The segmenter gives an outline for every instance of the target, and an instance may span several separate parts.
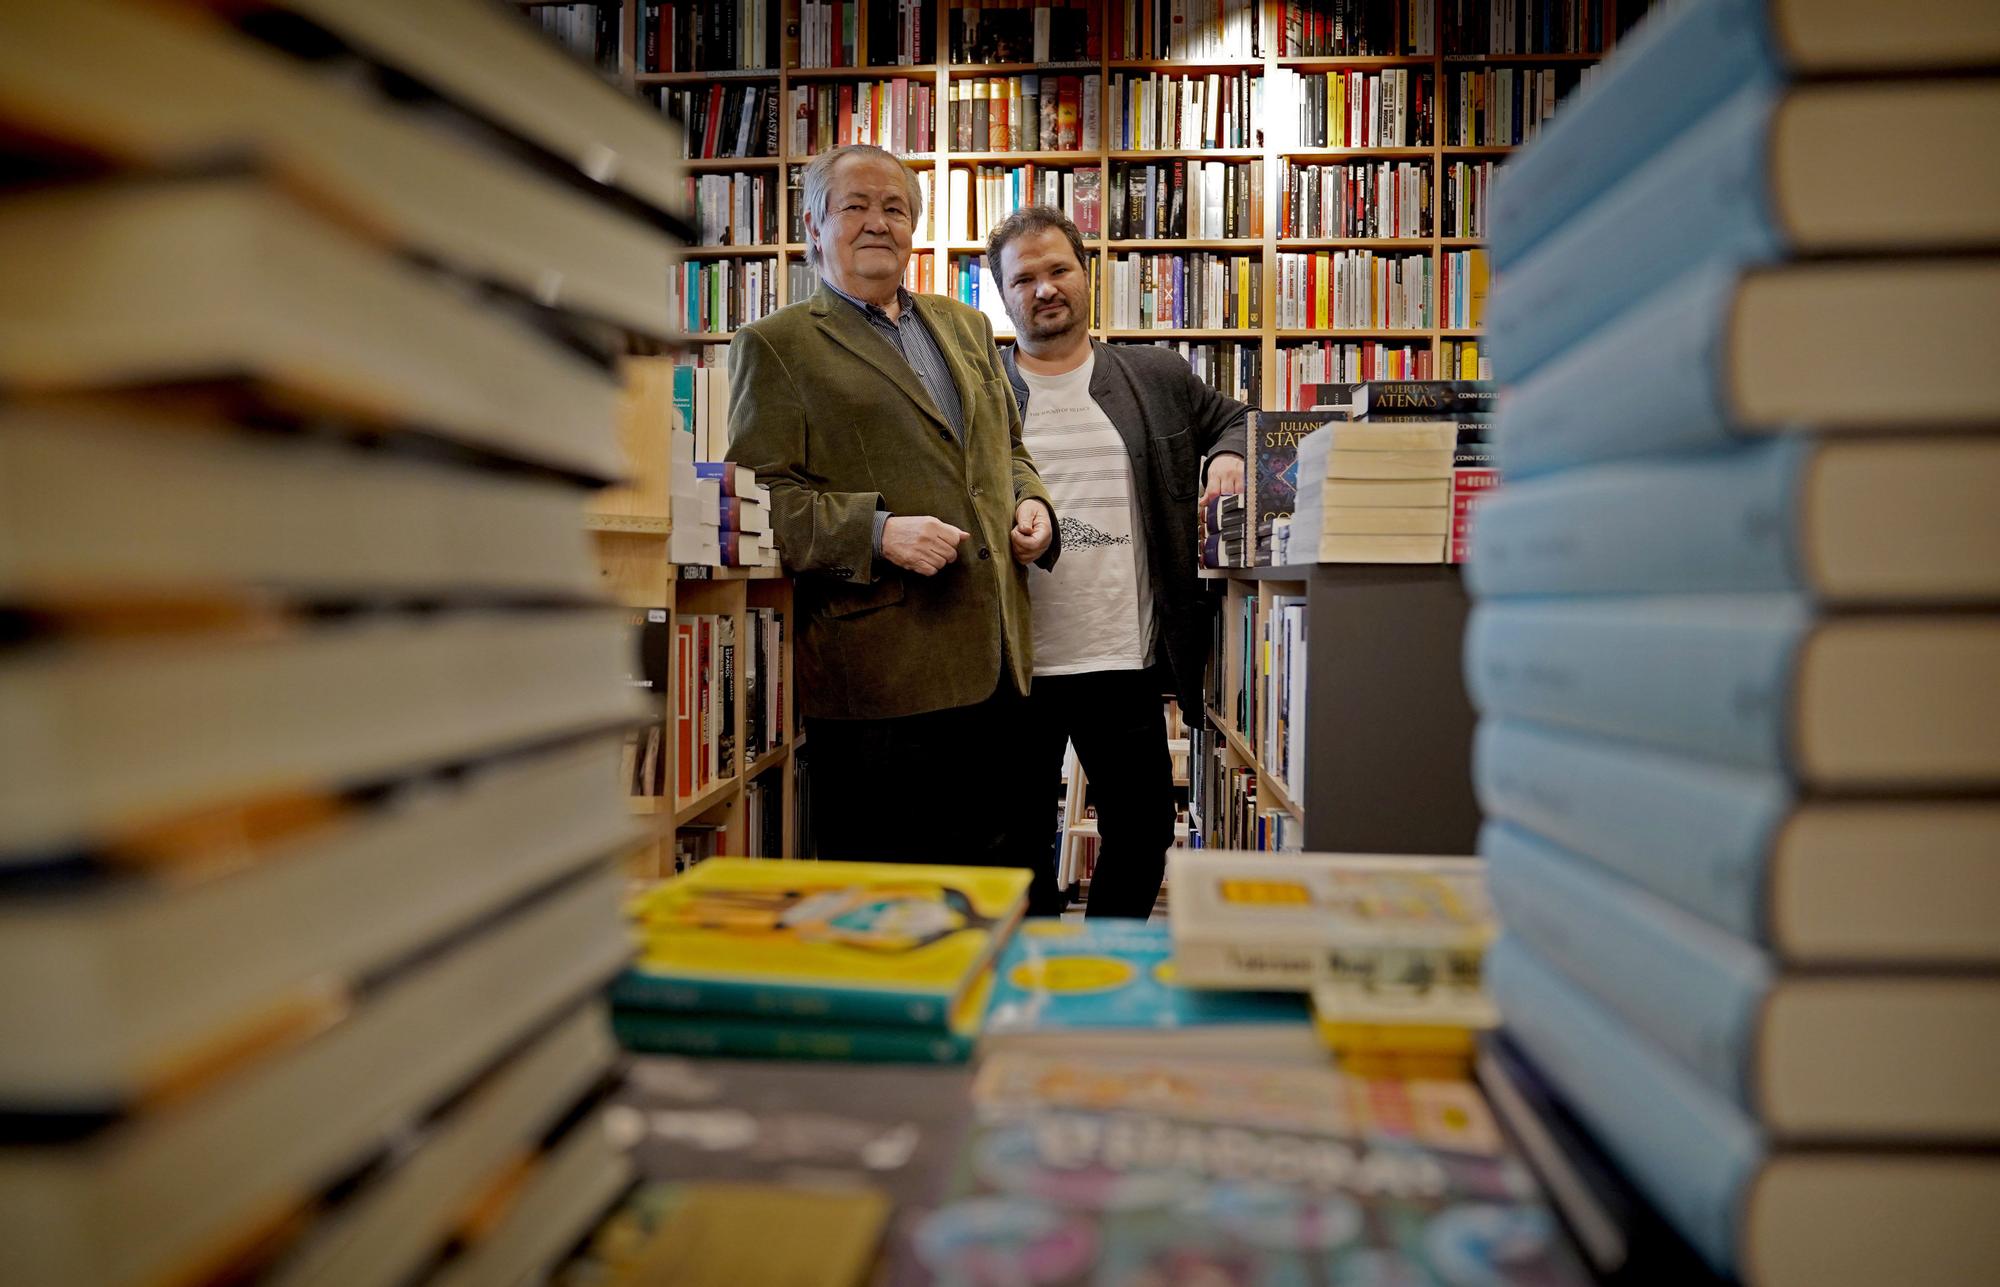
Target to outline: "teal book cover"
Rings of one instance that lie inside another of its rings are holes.
[[[991,1037],[1105,1031],[1180,1031],[1205,1028],[1294,1027],[1303,1040],[1310,1037],[1309,1014],[1301,994],[1207,991],[1182,988],[1175,979],[1171,936],[1167,924],[1133,920],[1093,919],[1080,922],[1038,919],[1025,922],[1011,941],[999,967],[986,1030]]]

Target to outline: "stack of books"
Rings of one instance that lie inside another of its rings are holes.
[[[1249,565],[1246,535],[1246,498],[1239,494],[1221,494],[1202,502],[1199,527],[1201,566],[1212,568],[1242,567]]]
[[[1489,380],[1464,379],[1437,381],[1372,381],[1356,387],[1351,418],[1371,423],[1448,423],[1455,427],[1450,490],[1451,520],[1445,562],[1464,563],[1468,557],[1472,510],[1500,484],[1500,474],[1492,459],[1491,428],[1498,387]]]
[[[615,1030],[628,1048],[663,1053],[903,1062],[961,1063],[973,1050],[992,991],[994,959],[1023,914],[1030,873],[1023,869],[712,858],[638,896],[630,909],[640,955],[612,988]]]
[[[771,524],[769,488],[756,482],[754,471],[745,466],[719,462],[699,462],[694,466],[697,479],[717,485],[714,526],[720,564],[727,567],[778,567],[779,559]],[[705,511],[696,519],[702,528],[709,527]]]
[[[623,962],[617,860],[633,839],[618,777],[621,733],[645,708],[621,679],[631,641],[621,615],[600,602],[582,519],[591,488],[619,474],[613,354],[585,351],[579,336],[667,330],[660,292],[673,244],[629,209],[679,192],[663,127],[513,15],[473,2],[304,4],[240,31],[195,7],[81,0],[58,7],[9,6],[0,65],[0,148],[9,172],[38,178],[0,195],[0,480],[0,969],[0,1280],[23,1283],[516,1281],[537,1277],[628,1183],[598,1102],[616,1054],[599,992]],[[354,73],[329,77],[292,50],[343,51]],[[615,201],[577,167],[620,176]]]
[[[1458,429],[1450,423],[1355,424],[1340,410],[1256,413],[1252,428],[1251,503],[1264,522],[1282,524],[1281,542],[1258,547],[1258,564],[1305,564],[1321,562],[1434,563],[1444,561],[1451,520],[1451,476]]]
[[[1483,956],[1498,933],[1481,863],[1476,858],[1310,854],[1266,855],[1176,849],[1170,856],[1170,880],[1176,892],[1173,931],[1175,982],[1189,988],[1310,992],[1318,1034],[1351,1071],[1373,1074],[1464,1076],[1471,1062],[1476,1034],[1492,1027],[1497,1018],[1483,983]]]
[[[2000,303],[2000,158],[1989,144],[2000,123],[2000,10],[1944,0],[1899,13],[1892,41],[1876,16],[1814,7],[1810,23],[1780,27],[1761,3],[1704,0],[1661,12],[1499,182],[1492,218],[1499,277],[1491,352],[1509,391],[1495,445],[1509,484],[1482,508],[1474,533],[1466,672],[1482,721],[1475,760],[1493,892],[1508,933],[1490,956],[1488,977],[1514,1044],[1606,1152],[1716,1273],[1759,1284],[1977,1281],[2000,1262],[2000,1100],[2000,916],[1995,916],[2000,828],[2000,535],[1991,501],[2000,482],[2000,386],[1990,354]],[[1865,193],[1855,192],[1849,160],[1870,156]]]

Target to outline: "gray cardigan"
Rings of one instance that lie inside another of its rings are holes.
[[[1195,376],[1187,362],[1173,351],[1151,345],[1113,345],[1093,341],[1095,361],[1089,392],[1123,438],[1132,459],[1135,491],[1147,552],[1148,587],[1159,624],[1159,636],[1185,715],[1192,721],[1198,716],[1216,599],[1198,578],[1198,500],[1209,460],[1225,452],[1247,457],[1247,406],[1219,394]],[[1017,365],[1015,348],[1009,344],[1000,354],[1024,418],[1031,395]]]

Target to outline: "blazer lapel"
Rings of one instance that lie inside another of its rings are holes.
[[[1128,370],[1111,355],[1109,346],[1093,339],[1094,363],[1089,393],[1124,440],[1130,455],[1142,471],[1148,464],[1150,453],[1146,428],[1139,411],[1141,405],[1140,394]]]
[[[878,370],[900,388],[925,413],[943,427],[949,427],[942,413],[935,405],[910,365],[890,348],[888,343],[852,305],[823,285],[814,298],[811,309],[824,333]],[[949,358],[949,348],[940,341],[940,347],[946,349]]]
[[[975,386],[974,375],[949,315],[943,310],[942,298],[913,293],[912,297],[919,313],[928,327],[947,365],[958,393],[965,433],[968,439],[972,430],[973,414],[980,388]]]

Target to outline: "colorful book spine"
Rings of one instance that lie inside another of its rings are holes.
[[[700,1016],[663,1017],[615,1010],[611,1026],[625,1048],[646,1053],[867,1062],[962,1064],[970,1056],[976,1036],[883,1027],[869,1027]]]
[[[1474,607],[1467,629],[1465,665],[1469,692],[1482,715],[1515,717],[1630,740],[1752,768],[1776,770],[1789,767],[1790,716],[1799,655],[1814,622],[1808,604],[1789,595],[1606,601],[1487,601]]]
[[[1481,832],[1478,851],[1487,861],[1488,886],[1503,923],[1542,959],[1586,986],[1601,1003],[1677,1060],[1711,1090],[1754,1115],[1754,1057],[1763,1004],[1775,977],[1769,958],[1742,942],[1510,824],[1488,824]]]
[[[943,1032],[948,1021],[947,998],[849,988],[781,986],[656,975],[635,968],[627,970],[613,985],[610,996],[615,1007],[676,1015],[740,1016],[765,1020],[797,1018],[838,1025],[882,1026]]]
[[[1467,586],[1482,598],[1533,595],[1811,591],[1801,545],[1806,517],[1799,512],[1802,480],[1815,452],[1811,442],[1789,439],[1747,445],[1735,451],[1593,465],[1510,483],[1483,507]]]
[[[1590,737],[1578,736],[1508,720],[1482,719],[1474,742],[1473,777],[1481,807],[1489,816],[1510,820],[1598,863],[1723,930],[1751,942],[1766,942],[1765,875],[1773,843],[1791,812],[1795,794],[1776,772],[1749,772]]]
[[[1567,1101],[1626,1172],[1716,1271],[1733,1275],[1740,1240],[1744,1198],[1766,1155],[1765,1141],[1752,1120],[1704,1086],[1514,938],[1505,936],[1486,955],[1485,979],[1512,1037],[1560,1088]]]

